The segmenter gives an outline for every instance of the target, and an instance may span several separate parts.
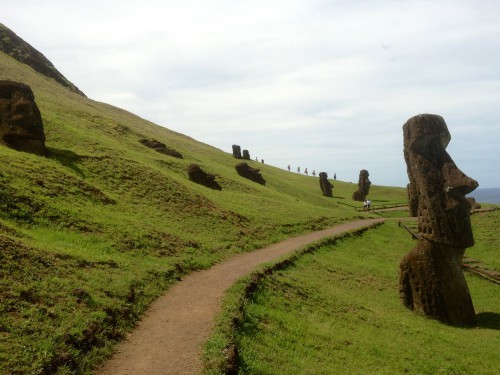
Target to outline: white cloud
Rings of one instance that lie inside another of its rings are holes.
[[[500,127],[498,123],[500,44],[499,4],[495,1],[393,1],[259,0],[249,1],[205,0],[164,1],[156,0],[70,1],[55,0],[39,1],[20,0],[2,6],[3,22],[48,57],[59,70],[91,97],[128,109],[143,117],[228,151],[233,143],[241,143],[255,155],[283,168],[290,164],[338,173],[338,178],[355,181],[361,168],[369,169],[373,183],[404,186],[407,179],[402,153],[402,125],[411,116],[421,113],[438,113],[447,121],[452,137],[449,150],[457,164],[473,174],[483,186],[500,186],[497,171]]]

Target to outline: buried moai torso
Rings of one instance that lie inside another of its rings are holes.
[[[473,325],[475,313],[461,266],[461,262],[465,248],[474,244],[469,214],[470,206],[465,196],[477,187],[478,183],[459,170],[445,149],[451,137],[443,118],[439,116],[426,114],[413,117],[407,121],[403,127],[404,139],[404,154],[410,183],[409,200],[416,205],[419,237],[417,247],[409,252],[402,260],[400,266],[400,296],[406,306],[439,320],[456,325]]]
[[[16,150],[42,154],[46,153],[44,131],[40,112],[34,100],[34,96],[30,87],[24,84],[10,81],[0,81],[0,143]]]
[[[243,162],[236,165],[235,168],[238,174],[243,177],[258,183],[262,185],[266,185],[266,182],[262,176],[259,169],[251,167],[247,164],[247,163]]]
[[[358,190],[353,193],[353,195],[352,199],[355,201],[365,201],[366,197],[368,194],[370,189],[371,183],[372,182],[368,179],[369,175],[368,171],[364,169],[360,171],[358,183]]]

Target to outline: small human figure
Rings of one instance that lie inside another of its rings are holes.
[[[371,200],[367,200],[366,203],[367,201],[367,211],[370,211],[371,207]]]
[[[297,173],[300,173],[300,167],[301,166],[297,167]]]
[[[256,156],[255,161],[258,162],[258,158]]]
[[[366,211],[367,211],[368,205],[368,203],[366,199],[363,203],[363,210]]]
[[[315,170],[313,170],[312,174],[315,178],[316,174]]]
[[[264,159],[261,159],[261,163],[264,164]]]
[[[288,166],[288,170],[290,173],[291,169],[291,166],[289,164]]]
[[[334,173],[334,180],[336,180],[336,173]]]
[[[308,170],[306,167],[304,172],[307,176],[308,174]]]

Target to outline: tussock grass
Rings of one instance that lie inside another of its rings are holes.
[[[405,309],[399,301],[397,280],[398,264],[401,256],[415,245],[408,234],[394,222],[388,222],[378,229],[370,231],[359,237],[343,239],[297,259],[288,268],[272,273],[253,286],[253,291],[245,297],[245,286],[251,282],[247,279],[240,281],[229,294],[218,328],[206,348],[207,357],[206,374],[222,373],[228,354],[233,354],[240,374],[352,374],[496,374],[500,365],[500,360],[496,354],[500,343],[500,298],[497,285],[470,274],[466,274],[477,315],[477,327],[468,329],[455,328],[415,314]],[[494,213],[480,218],[489,228],[497,220]],[[475,235],[479,246],[491,239],[480,232]],[[230,324],[236,320],[236,326]]]

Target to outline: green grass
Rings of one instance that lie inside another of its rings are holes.
[[[227,304],[216,331],[206,348],[206,374],[220,373],[225,361],[222,349],[231,341],[238,346],[239,374],[487,374],[496,374],[500,365],[500,359],[497,354],[500,341],[500,296],[497,285],[470,274],[466,275],[476,311],[478,327],[469,329],[455,328],[415,314],[404,308],[398,298],[398,264],[401,257],[416,244],[405,231],[392,221],[359,237],[343,239],[335,245],[325,246],[314,253],[302,256],[286,269],[277,271],[263,278],[249,298],[244,298],[244,290],[249,281],[245,279],[235,286],[227,298]],[[476,246],[480,247],[491,239],[487,230],[476,233]],[[491,229],[498,217],[495,213],[481,216],[482,223]],[[236,326],[231,326],[231,322],[237,322]]]
[[[321,196],[318,179],[300,175],[258,163],[267,184],[262,186],[241,178],[233,168],[237,162],[230,154],[154,124],[125,111],[75,94],[0,52],[0,78],[23,82],[32,88],[43,119],[48,156],[42,157],[0,146],[0,373],[13,374],[88,373],[111,352],[113,343],[130,330],[149,303],[182,275],[211,265],[238,253],[252,250],[288,237],[360,217],[370,217],[338,202],[358,203],[349,200],[356,185],[336,180],[333,199]],[[187,166],[196,162],[206,171],[216,175],[223,191],[214,191],[188,181]],[[406,200],[406,189],[372,186],[373,200],[396,203]],[[178,159],[157,153],[138,142],[144,139],[155,139],[180,152],[184,158]]]

